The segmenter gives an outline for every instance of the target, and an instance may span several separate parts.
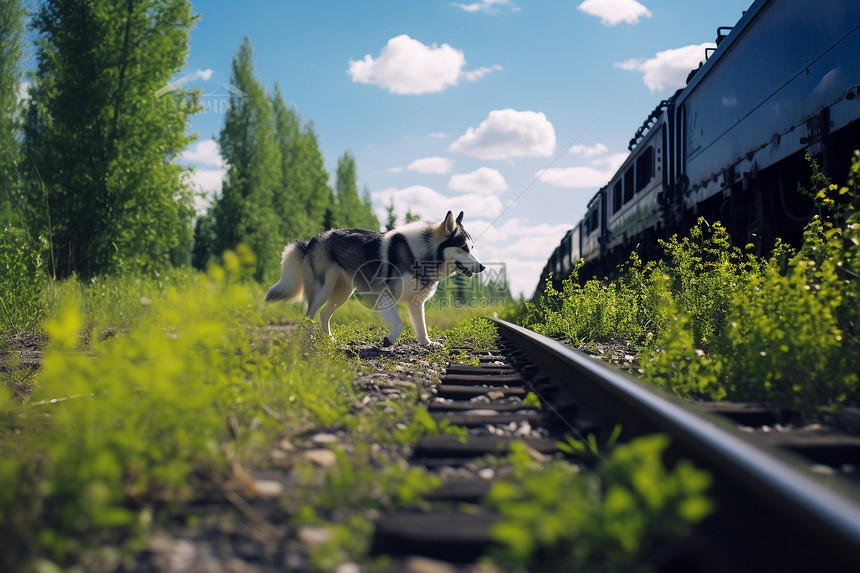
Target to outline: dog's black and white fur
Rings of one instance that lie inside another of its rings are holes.
[[[321,323],[327,334],[331,335],[330,320],[333,313],[357,290],[370,302],[390,327],[390,332],[383,342],[385,346],[393,345],[402,333],[403,325],[396,308],[396,302],[407,302],[408,313],[418,342],[423,345],[433,344],[428,337],[423,304],[433,295],[439,282],[457,271],[469,277],[485,268],[474,255],[472,238],[462,225],[463,211],[455,218],[450,210],[440,223],[414,222],[384,233],[363,229],[331,229],[307,241],[293,241],[286,246],[282,256],[280,280],[266,294],[264,301],[305,299],[308,303],[306,316],[312,319],[323,304],[327,302],[320,315]]]

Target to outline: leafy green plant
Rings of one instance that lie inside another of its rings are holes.
[[[0,231],[4,237],[0,244],[0,336],[23,331],[30,332],[35,331],[46,313],[45,303],[42,295],[48,284],[48,278],[43,269],[43,262],[40,250],[34,248],[22,229],[12,226],[4,226]]]
[[[442,420],[438,422],[431,416],[425,407],[419,406],[413,410],[411,423],[406,427],[395,431],[393,436],[396,443],[407,445],[412,444],[422,437],[444,434],[448,434],[464,437],[469,433],[466,428],[452,424],[446,420]]]
[[[286,426],[297,432],[346,418],[356,400],[350,383],[354,372],[342,358],[302,348],[300,337],[293,341],[262,334],[259,321],[257,292],[233,281],[233,270],[213,266],[208,275],[198,275],[186,285],[170,286],[138,307],[138,315],[128,319],[132,327],[107,338],[91,337],[75,289],[61,289],[67,297],[45,328],[51,340],[32,397],[27,401],[0,401],[0,452],[16,463],[0,464],[0,483],[7,487],[0,497],[0,563],[15,570],[27,556],[43,555],[58,563],[74,563],[90,548],[107,541],[129,552],[138,546],[144,508],[158,500],[189,501],[199,480],[218,485],[269,447]]]
[[[614,427],[612,432],[607,438],[602,448],[600,447],[594,434],[589,434],[583,438],[577,438],[573,436],[567,436],[565,440],[556,443],[556,445],[561,452],[584,459],[597,459],[602,456],[602,452],[610,450],[615,446],[621,434],[622,426],[619,424]]]
[[[669,442],[665,435],[651,435],[615,447],[598,466],[594,473],[583,473],[578,466],[557,460],[544,466],[514,451],[509,458],[516,465],[512,479],[495,482],[485,501],[501,515],[493,536],[501,548],[491,553],[494,559],[517,571],[630,571],[643,564],[644,557],[661,541],[682,536],[712,511],[712,504],[705,493],[710,484],[710,476],[685,460],[679,461],[671,471],[664,467],[661,456]]]
[[[456,323],[446,331],[444,345],[449,350],[457,347],[468,346],[478,352],[484,352],[496,348],[497,331],[495,325],[490,321],[482,317],[470,317]]]

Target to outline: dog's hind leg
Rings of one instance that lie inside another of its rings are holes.
[[[403,323],[397,310],[395,301],[387,294],[382,296],[378,302],[378,306],[377,310],[385,322],[389,324],[390,330],[389,335],[384,338],[383,343],[384,347],[392,346],[398,339],[403,329]]]
[[[308,307],[305,316],[312,320],[322,306],[330,297],[336,285],[339,278],[338,273],[335,269],[330,269],[328,272],[321,276],[306,275],[305,286],[305,292],[307,293]]]
[[[330,327],[330,319],[334,312],[347,301],[354,291],[354,288],[351,282],[343,277],[339,277],[330,295],[327,303],[321,312],[320,316],[321,324],[328,335],[333,338]]]

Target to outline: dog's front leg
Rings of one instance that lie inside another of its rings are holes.
[[[403,324],[396,307],[394,300],[390,298],[382,299],[378,312],[385,322],[389,324],[390,332],[388,336],[384,338],[383,343],[384,347],[392,346],[398,339],[403,329]]]
[[[409,315],[418,343],[425,346],[430,345],[439,346],[439,343],[432,342],[429,338],[426,325],[424,306],[424,300],[416,299],[410,303],[408,310]]]

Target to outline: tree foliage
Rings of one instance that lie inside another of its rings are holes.
[[[276,83],[272,99],[277,140],[281,155],[281,166],[279,190],[275,197],[275,210],[281,222],[281,237],[284,242],[298,238],[307,239],[328,228],[326,218],[331,216],[333,196],[328,184],[329,177],[325,167],[316,132],[312,124],[302,125],[301,118],[296,110],[286,107],[280,88]]]
[[[214,219],[216,238],[216,252],[233,249],[240,243],[246,244],[258,257],[253,276],[260,281],[263,277],[265,259],[278,252],[280,240],[276,215],[272,208],[279,181],[280,152],[276,136],[273,111],[264,88],[255,73],[253,50],[250,40],[246,35],[232,62],[231,84],[236,90],[231,96],[229,106],[219,138],[221,153],[228,167],[221,194],[214,206]]]
[[[372,210],[369,197],[369,192],[365,190],[364,197],[360,198],[358,192],[356,162],[351,152],[345,152],[338,160],[336,184],[336,221],[338,227],[347,228],[363,228],[375,230],[379,230],[379,222]]]
[[[16,204],[19,183],[18,166],[20,159],[20,147],[18,139],[19,129],[19,101],[21,85],[21,64],[23,28],[23,11],[20,0],[0,0],[0,67],[0,227],[11,222],[13,215],[13,208]]]
[[[165,89],[171,77],[182,69],[188,52],[189,31],[195,19],[188,0],[47,0],[40,6],[32,24],[39,38],[36,47],[37,65],[25,121],[25,140],[29,156],[26,194],[27,220],[33,235],[49,237],[57,276],[76,274],[86,277],[108,272],[140,271],[151,272],[181,261],[190,248],[192,204],[185,169],[172,161],[193,139],[185,133],[189,116],[198,107],[195,97],[180,90]]]

